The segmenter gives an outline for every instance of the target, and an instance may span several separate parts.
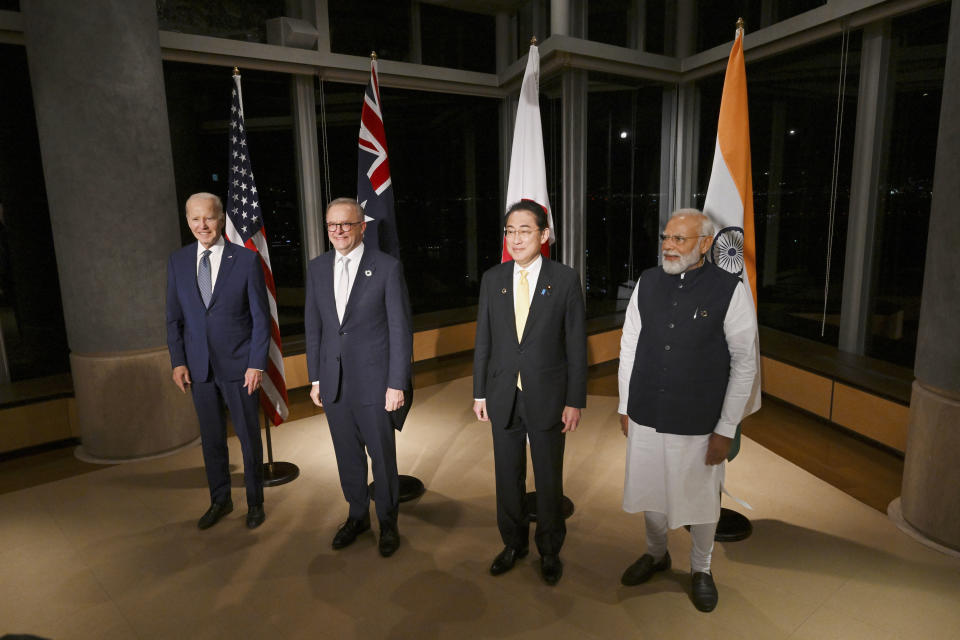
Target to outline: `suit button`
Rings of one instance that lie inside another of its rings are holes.
[[[669,324],[668,322],[668,328],[672,329],[675,326],[674,323],[670,322]]]
[[[678,306],[678,302],[677,301],[673,301],[672,303],[672,307],[673,305],[674,307]]]
[[[665,345],[664,349],[667,351],[669,351],[671,350],[671,346],[669,345]]]
[[[664,393],[665,391],[665,389],[663,388],[658,389],[659,393]]]
[[[682,289],[685,286],[682,284],[683,283],[679,284],[678,288]]]

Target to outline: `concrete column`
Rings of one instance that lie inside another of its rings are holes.
[[[629,23],[628,40],[628,47],[642,51],[646,49],[647,0],[631,0],[630,8],[627,15]]]
[[[562,203],[558,239],[561,261],[571,267],[580,275],[581,285],[585,285],[585,195],[586,169],[585,165],[587,137],[586,128],[587,106],[587,71],[572,69],[562,72]]]
[[[570,31],[570,6],[571,0],[550,0],[550,27],[551,25],[550,35],[569,35]]]
[[[949,80],[960,76],[960,12],[955,5],[951,15],[946,60],[921,307],[915,369],[901,501],[902,514],[907,523],[930,539],[960,551],[960,467],[955,460],[960,447],[960,323],[956,322],[960,314],[960,273],[957,268],[956,247],[960,245],[960,218],[956,214],[956,205],[960,197],[960,116],[960,85]]]
[[[182,214],[176,198],[155,2],[151,0],[93,0],[81,3],[33,0],[22,4],[25,39],[71,359],[78,419],[85,455],[102,459],[128,459],[171,451],[196,439],[199,430],[190,397],[180,393],[170,380],[170,363],[165,344],[165,269],[169,253],[180,246],[179,219]]]

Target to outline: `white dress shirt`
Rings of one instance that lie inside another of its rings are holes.
[[[216,283],[225,245],[225,239],[221,234],[216,242],[209,248],[211,252],[208,258],[210,262],[211,272],[211,294],[215,289]],[[202,256],[206,248],[198,242],[197,245],[197,271],[199,274],[199,267]]]
[[[364,252],[364,245],[362,242],[346,255],[342,255],[338,252],[335,259],[333,276],[335,299],[335,303],[345,308],[357,276],[361,259]],[[345,300],[340,300],[338,288],[337,284],[340,280],[344,267],[344,258],[349,259],[348,274],[348,286]]]

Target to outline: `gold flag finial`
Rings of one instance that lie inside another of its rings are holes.
[[[736,24],[736,27],[738,31],[743,31],[745,25],[744,21],[742,17],[739,17]]]
[[[233,75],[235,76],[239,75],[239,71],[237,66],[234,66],[233,69]]]
[[[531,46],[536,46],[538,42],[536,36],[531,36],[530,43]]]
[[[370,55],[371,60],[377,60],[377,55],[375,51],[372,51]]]

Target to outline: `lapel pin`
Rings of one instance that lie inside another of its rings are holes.
[[[550,284],[548,284],[541,290],[540,295],[543,296],[549,296],[552,292],[552,288]]]
[[[506,288],[502,288],[500,292],[501,294],[505,294],[507,293],[507,289]]]
[[[231,254],[232,255],[228,255],[227,258],[228,260],[233,258],[233,255]]]
[[[704,318],[708,317],[708,311],[706,310],[701,310],[700,315],[700,316]]]
[[[364,271],[364,275],[367,277],[373,276],[372,275],[372,270],[368,269]]]

